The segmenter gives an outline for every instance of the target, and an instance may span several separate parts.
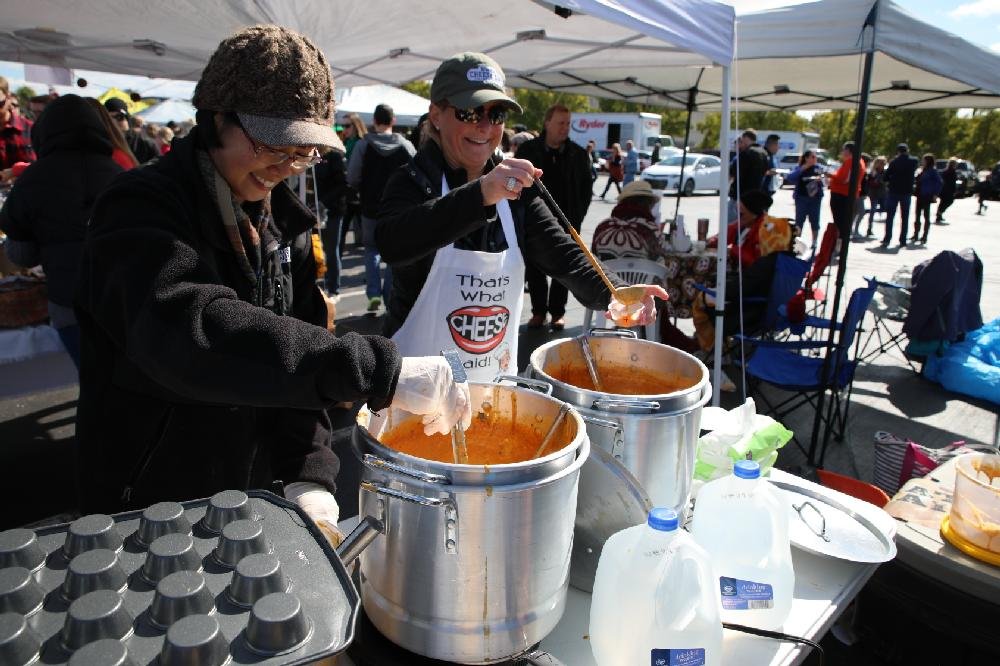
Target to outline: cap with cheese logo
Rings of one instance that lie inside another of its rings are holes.
[[[464,52],[456,55],[442,62],[435,74],[431,88],[431,102],[447,101],[451,106],[463,109],[475,108],[490,102],[501,101],[520,114],[523,109],[505,92],[505,76],[497,62],[485,54],[473,52]]]

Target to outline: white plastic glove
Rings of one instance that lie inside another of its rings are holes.
[[[293,482],[285,486],[284,491],[285,497],[299,506],[316,524],[333,547],[338,547],[345,537],[337,527],[339,519],[339,507],[333,495],[324,487],[318,484],[310,482]]]
[[[436,433],[447,435],[455,425],[460,424],[463,431],[471,425],[472,410],[468,383],[455,384],[448,361],[439,356],[421,357],[406,357],[402,359],[402,367],[392,405],[411,413],[421,415],[425,434],[429,436]]]

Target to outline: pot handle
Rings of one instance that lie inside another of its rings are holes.
[[[620,462],[622,461],[624,452],[624,434],[622,424],[616,421],[608,420],[580,414],[581,418],[588,424],[597,426],[614,430],[612,448],[610,452],[612,456]]]
[[[370,543],[379,535],[385,533],[385,527],[383,522],[370,515],[364,518],[336,549],[336,553],[346,567],[350,567],[351,564]]]
[[[600,411],[609,411],[613,409],[639,409],[654,412],[660,409],[660,403],[655,401],[636,401],[605,399],[596,399],[592,405],[592,409]]]
[[[393,498],[422,506],[437,507],[443,508],[445,515],[445,551],[451,554],[457,553],[458,527],[458,518],[455,503],[450,499],[427,497],[391,488],[369,481],[362,481],[360,485],[361,490],[370,492],[381,498]]]
[[[635,331],[628,329],[624,329],[592,328],[588,334],[592,337],[614,337],[623,338],[638,339],[638,335]]]
[[[503,381],[509,381],[541,392],[550,397],[554,388],[550,383],[540,380],[522,377],[515,375],[508,375],[502,374],[496,376],[493,381],[496,383]]]
[[[411,469],[383,459],[373,454],[364,454],[362,461],[365,466],[376,471],[390,471],[421,481],[429,483],[447,484],[449,480],[446,476]]]

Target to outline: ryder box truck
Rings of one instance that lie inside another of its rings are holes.
[[[661,135],[661,116],[653,113],[629,113],[573,112],[571,116],[570,140],[585,147],[588,141],[593,140],[598,150],[608,148],[615,143],[619,143],[623,149],[627,140],[632,140],[637,150],[652,151],[655,141],[660,140],[662,148],[673,147],[673,140],[669,135]]]

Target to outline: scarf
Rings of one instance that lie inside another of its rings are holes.
[[[242,272],[252,284],[256,285],[258,272],[261,264],[261,230],[270,216],[270,192],[262,202],[251,202],[246,204],[249,213],[235,197],[228,184],[215,167],[207,152],[199,150],[197,154],[198,165],[209,193],[215,201],[223,221],[224,229]],[[252,221],[250,213],[257,219]]]

